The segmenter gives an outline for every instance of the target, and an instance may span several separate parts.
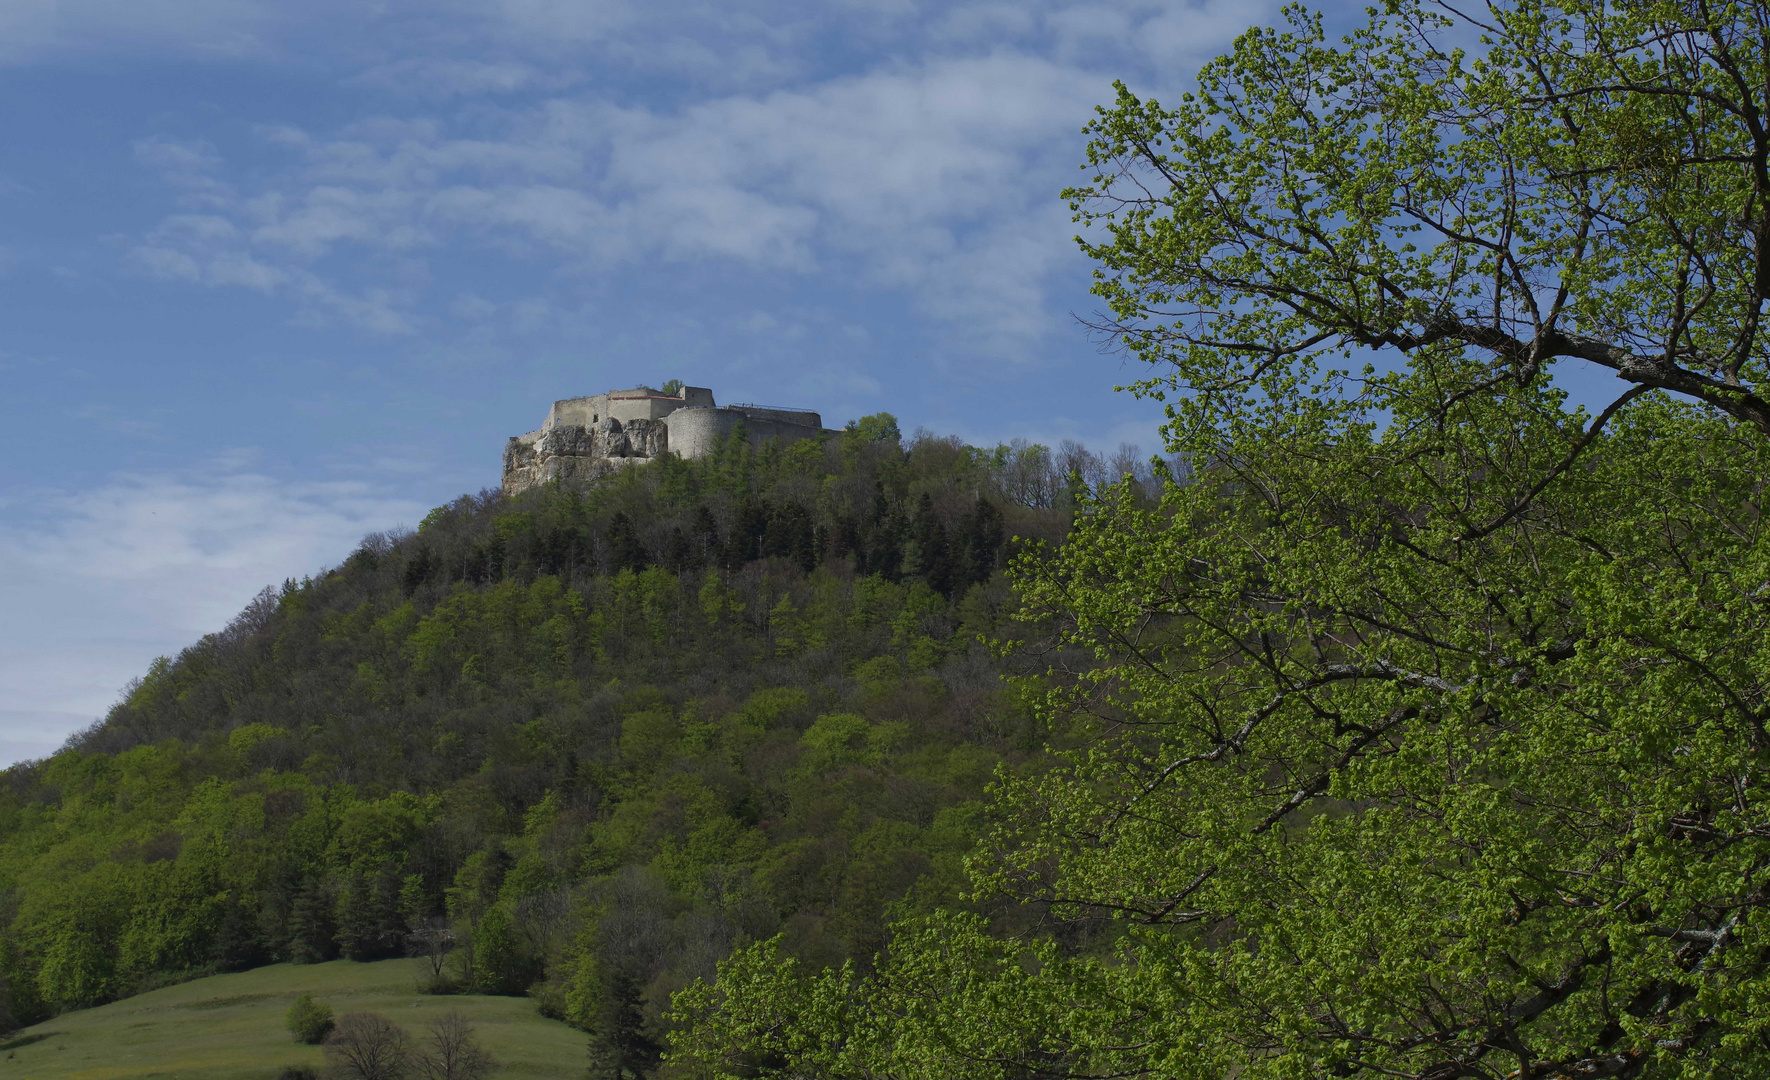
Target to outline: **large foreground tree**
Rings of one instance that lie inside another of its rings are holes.
[[[971,918],[903,926],[875,972],[805,974],[758,947],[687,997],[683,1059],[708,1068],[819,1077],[1557,1078],[1770,1076],[1770,783],[1770,551],[1762,511],[1770,460],[1770,379],[1760,321],[1770,290],[1770,4],[1689,1],[1550,4],[1524,0],[1478,8],[1395,2],[1336,45],[1310,15],[1245,35],[1176,108],[1121,93],[1092,126],[1089,184],[1070,192],[1111,311],[1101,325],[1157,370],[1139,389],[1170,401],[1170,441],[1196,468],[1152,509],[1125,487],[1100,494],[1057,559],[1021,568],[1028,604],[1057,614],[1101,662],[1050,695],[1048,715],[1085,741],[1062,769],[998,783],[996,835],[972,866],[981,888],[1047,904],[1056,919],[1101,921],[1091,949],[992,938]],[[1607,371],[1616,389],[1588,412],[1562,391]]]

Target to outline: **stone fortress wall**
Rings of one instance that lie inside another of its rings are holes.
[[[672,396],[643,386],[633,389],[555,401],[540,429],[510,439],[505,447],[502,484],[506,495],[551,482],[587,482],[618,468],[671,453],[686,458],[704,457],[741,425],[753,446],[775,438],[784,443],[824,433],[818,412],[744,404],[718,406],[710,389],[686,386]]]

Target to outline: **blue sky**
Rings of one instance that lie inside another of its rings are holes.
[[[1083,124],[1120,77],[1142,92],[1171,95],[1245,27],[1274,19],[1276,4],[1219,2],[826,0],[817,3],[530,0],[295,4],[262,0],[5,0],[0,11],[0,525],[0,762],[45,754],[100,715],[147,662],[221,626],[260,586],[339,562],[365,532],[415,522],[428,507],[495,482],[503,439],[536,426],[551,399],[676,377],[737,399],[814,407],[833,425],[872,411],[969,439],[1154,443],[1157,409],[1111,390],[1136,374],[1097,350],[1071,318],[1094,310],[1059,189],[1079,175]]]

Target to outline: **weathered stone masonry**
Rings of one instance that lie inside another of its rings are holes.
[[[742,424],[752,445],[771,439],[790,442],[822,433],[821,418],[817,412],[750,405],[717,406],[710,389],[686,386],[673,396],[644,386],[633,389],[555,401],[540,429],[509,439],[504,452],[502,487],[508,495],[552,481],[585,482],[632,463],[672,453],[689,459],[704,456]]]

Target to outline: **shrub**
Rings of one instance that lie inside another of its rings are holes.
[[[308,1067],[299,1065],[291,1065],[283,1068],[277,1075],[277,1080],[317,1080],[317,1075],[314,1070]]]
[[[449,995],[461,993],[464,989],[451,972],[432,972],[427,966],[419,971],[415,981],[415,988],[418,993],[429,995]]]
[[[551,980],[537,983],[529,989],[529,997],[536,1002],[537,1011],[546,1018],[569,1022],[570,1008],[566,989],[562,982]]]
[[[286,1014],[286,1025],[296,1041],[308,1044],[321,1044],[334,1028],[333,1011],[329,1006],[304,993],[298,996]]]

